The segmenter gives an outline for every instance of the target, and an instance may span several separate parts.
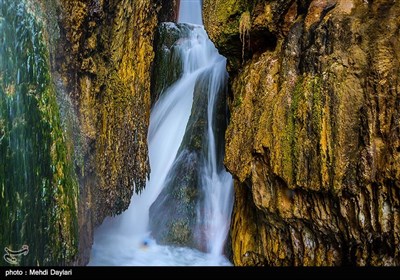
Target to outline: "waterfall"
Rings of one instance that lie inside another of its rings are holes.
[[[202,5],[201,0],[181,0],[180,3],[180,7],[179,11],[178,22],[183,23],[189,23],[198,25],[202,25]]]
[[[232,181],[231,175],[224,170],[223,165],[223,155],[220,149],[224,149],[224,141],[219,141],[223,143],[219,147],[220,151],[217,148],[217,141],[215,133],[216,107],[217,94],[222,81],[224,81],[226,73],[225,60],[216,64],[211,73],[211,77],[208,94],[208,104],[207,111],[208,123],[207,130],[208,136],[207,157],[203,164],[201,175],[203,191],[205,195],[204,204],[204,216],[202,217],[206,224],[207,232],[206,240],[207,244],[207,249],[212,255],[216,256],[222,253],[224,244],[227,236],[229,232],[230,220],[233,204],[232,198],[233,194]]]
[[[233,201],[232,186],[232,179],[223,166],[225,117],[217,119],[218,114],[224,113],[227,76],[225,68],[226,60],[218,52],[208,37],[202,25],[201,14],[201,0],[181,1],[179,18],[180,24],[164,23],[160,27],[171,33],[180,33],[180,38],[172,45],[182,68],[180,77],[160,94],[151,111],[148,139],[151,173],[145,189],[140,195],[134,194],[129,209],[119,216],[107,219],[96,231],[89,265],[230,265],[223,252],[229,229]]]

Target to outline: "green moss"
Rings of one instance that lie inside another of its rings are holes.
[[[165,90],[181,77],[183,69],[183,63],[179,51],[180,38],[186,38],[189,34],[189,32],[193,27],[183,24],[163,23],[157,28],[156,43],[157,41],[155,58],[154,60],[152,77],[151,94],[152,103],[154,104]]]
[[[323,87],[321,78],[317,76],[314,76],[309,83],[310,87],[310,89],[312,92],[312,112],[311,110],[312,118],[312,125],[315,135],[319,137],[321,133],[322,127],[322,110],[323,102],[322,97],[323,99],[322,93],[323,89],[321,88]]]
[[[0,244],[17,251],[25,244],[29,246],[29,254],[18,259],[20,265],[59,265],[69,263],[77,253],[77,206],[78,186],[73,167],[73,151],[66,144],[64,129],[61,124],[54,86],[50,74],[48,49],[45,43],[43,27],[36,17],[30,12],[32,7],[27,7],[24,1],[0,1],[0,42],[5,47],[0,50],[0,119],[2,134],[0,142],[0,182],[1,190],[0,203],[1,223]]]
[[[211,39],[216,45],[220,52],[228,58],[228,69],[235,71],[235,69],[239,69],[242,63],[241,56],[243,48],[243,45],[240,41],[240,35],[241,18],[242,20],[242,28],[245,18],[247,23],[251,21],[250,16],[252,13],[256,1],[243,1],[229,0],[225,1],[213,0],[205,0],[203,9],[204,13],[204,22],[208,33]],[[244,18],[240,17],[244,14]]]
[[[294,180],[296,173],[295,159],[297,158],[296,143],[297,145],[297,123],[296,119],[298,114],[298,110],[299,104],[303,96],[303,79],[301,76],[297,81],[293,90],[291,99],[292,101],[287,114],[287,123],[284,141],[283,142],[283,170],[285,177],[294,182]]]
[[[241,94],[237,94],[239,95],[235,96],[234,105],[234,107],[238,107],[241,106],[242,102],[243,104],[243,98]]]
[[[305,151],[314,150],[318,149],[320,136],[322,128],[322,108],[323,104],[322,99],[322,79],[317,76],[300,76],[297,80],[291,95],[291,104],[288,109],[287,118],[287,125],[283,145],[283,163],[284,173],[290,180],[295,185],[298,172],[299,164],[299,153],[301,150]],[[306,130],[313,133],[304,135],[301,131],[307,128],[308,126],[310,128]],[[311,147],[306,146],[306,141],[312,143]]]

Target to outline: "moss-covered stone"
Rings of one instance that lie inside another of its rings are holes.
[[[204,21],[207,30],[222,54],[227,56],[230,67],[232,96],[231,105],[231,121],[226,134],[226,153],[225,164],[235,177],[235,204],[231,231],[234,263],[238,265],[399,265],[399,205],[399,118],[399,43],[398,37],[400,5],[394,1],[375,1],[367,4],[361,1],[236,1],[231,10],[226,8],[226,0],[204,0]],[[242,56],[237,47],[242,43],[237,34],[245,8],[251,15],[250,40],[259,42],[262,46],[251,45],[242,67],[239,62]],[[261,26],[267,27],[269,34],[266,41],[257,38]],[[235,49],[229,48],[232,40]],[[275,36],[276,44],[270,44]]]
[[[60,8],[60,18],[61,34],[59,44],[64,50],[58,54],[56,69],[62,76],[69,95],[71,96],[79,113],[80,124],[84,140],[85,166],[84,173],[82,177],[87,193],[96,197],[93,206],[95,210],[94,224],[98,224],[105,216],[120,213],[128,207],[133,191],[140,192],[144,187],[149,171],[147,148],[147,131],[150,107],[150,75],[151,65],[154,57],[153,48],[154,31],[157,24],[157,12],[161,3],[153,5],[152,1],[95,1],[89,3],[85,1],[62,1]]]
[[[173,166],[170,171],[166,180],[164,189],[150,208],[150,230],[159,244],[163,244],[183,246],[196,247],[201,246],[200,239],[195,236],[196,219],[198,203],[201,197],[201,189],[199,189],[199,167],[201,163],[198,153],[188,150],[182,150],[176,159]]]
[[[158,26],[155,39],[157,43],[155,48],[157,50],[153,64],[153,68],[151,88],[151,99],[153,104],[164,91],[181,77],[183,69],[183,62],[179,52],[178,46],[179,42],[178,39],[181,38],[183,39],[187,37],[192,27],[185,24],[176,24],[170,22],[162,23]]]
[[[167,7],[176,7],[176,1],[152,0],[94,1],[78,0],[76,1],[58,1],[56,7],[60,31],[54,68],[59,74],[79,121],[79,144],[82,158],[79,175],[81,194],[79,202],[79,221],[80,235],[78,264],[86,264],[89,258],[93,235],[93,228],[101,223],[106,216],[118,214],[128,208],[133,191],[139,192],[144,188],[149,169],[147,146],[147,133],[150,110],[150,86],[151,68],[154,57],[153,47],[155,31],[159,20],[173,20],[172,15]]]
[[[149,172],[147,153],[147,129],[150,110],[150,78],[155,30],[158,20],[171,21],[176,19],[179,1],[152,0],[94,1],[79,0],[73,1],[32,0],[0,2],[3,8],[27,7],[28,20],[23,19],[27,12],[19,15],[20,24],[36,28],[34,36],[46,42],[44,57],[41,49],[32,51],[31,43],[18,43],[11,40],[6,44],[16,44],[15,52],[31,52],[18,63],[26,59],[36,67],[29,67],[30,75],[49,75],[43,83],[42,99],[36,103],[29,101],[35,88],[29,84],[26,89],[20,89],[16,83],[5,82],[0,78],[4,96],[10,100],[21,91],[28,91],[29,111],[39,106],[40,112],[32,113],[31,119],[37,121],[33,127],[38,137],[44,141],[31,149],[42,149],[39,160],[43,166],[54,161],[51,172],[56,174],[53,179],[63,186],[58,188],[63,197],[73,196],[75,200],[69,200],[68,205],[73,202],[77,204],[74,209],[78,212],[79,241],[69,236],[72,229],[76,235],[76,219],[70,211],[72,206],[58,207],[64,203],[62,197],[48,207],[48,211],[52,211],[52,217],[43,217],[43,223],[60,224],[52,228],[58,237],[47,257],[38,257],[39,263],[56,264],[86,264],[89,258],[94,227],[102,222],[107,215],[115,215],[128,207],[133,191],[140,192],[143,188]],[[30,132],[26,130],[26,120],[21,116],[15,123],[19,130],[16,134],[29,139]],[[68,185],[77,192],[76,181],[68,182],[70,174],[75,168],[77,172],[80,192],[78,202],[75,194],[69,194]],[[2,117],[0,121],[0,139],[6,142],[10,124]],[[11,65],[15,56],[0,57],[0,64]],[[35,235],[32,239],[44,239],[36,242],[40,251],[46,239]],[[18,157],[16,153],[4,152],[5,158]],[[33,224],[23,224],[21,231],[33,228]],[[74,162],[75,166],[63,166],[64,158],[66,162]],[[7,163],[8,168],[5,172],[14,172],[14,167]],[[35,195],[57,196],[38,191]],[[38,168],[35,174],[40,177],[42,167]],[[79,243],[79,252],[76,258],[76,243]],[[55,96],[59,104],[61,117],[58,112]],[[13,177],[7,173],[1,180]],[[42,157],[49,151],[50,159]],[[57,91],[56,95],[52,83],[56,83]],[[38,255],[32,252],[30,261]],[[49,182],[42,181],[51,190]],[[39,211],[30,213],[37,217]],[[0,25],[5,21],[2,15]],[[28,32],[23,36],[33,36]],[[40,135],[36,132],[36,128],[40,130]],[[21,2],[28,3],[25,7]],[[22,29],[17,32],[26,32]]]
[[[277,26],[283,19],[287,10],[291,6],[291,1],[243,1],[229,0],[225,1],[215,0],[205,0],[203,3],[203,20],[209,36],[221,53],[228,58],[228,71],[235,72],[241,67],[242,63],[249,59],[254,55],[258,55],[267,49],[273,49],[276,47],[277,37],[281,36],[281,31]],[[243,19],[247,19],[248,31],[245,38],[241,38],[243,34]]]

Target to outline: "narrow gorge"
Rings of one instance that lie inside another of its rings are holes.
[[[230,262],[223,256],[225,240],[228,234],[233,201],[232,178],[225,170],[223,163],[224,134],[226,126],[226,88],[227,83],[226,60],[220,56],[208,37],[201,23],[201,1],[187,1],[181,0],[178,24],[170,22],[161,23],[158,29],[158,45],[155,58],[156,65],[153,80],[162,85],[153,94],[158,97],[151,109],[150,122],[148,138],[151,173],[145,189],[142,193],[133,196],[131,205],[126,212],[115,218],[106,219],[102,226],[96,231],[90,265],[153,265],[157,266],[198,265],[226,265]]]
[[[116,0],[0,0],[0,234],[1,266],[52,266],[57,265],[126,266],[400,266],[400,2],[393,0]]]

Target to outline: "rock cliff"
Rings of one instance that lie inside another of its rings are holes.
[[[231,75],[230,122],[226,135],[226,152],[225,165],[235,178],[235,202],[231,228],[233,258],[235,265],[400,265],[400,35],[400,2],[391,0],[364,1],[352,0],[274,1],[204,0],[203,15],[206,29],[220,52],[228,58],[228,69]]]
[[[0,171],[2,226],[4,230],[0,237],[0,243],[12,250],[17,250],[27,244],[31,253],[18,264],[35,265],[87,264],[89,258],[94,228],[107,216],[119,214],[128,207],[133,191],[140,192],[144,187],[149,171],[147,148],[147,135],[150,107],[150,83],[154,56],[155,32],[159,21],[173,21],[177,17],[179,1],[153,0],[87,0],[65,1],[43,0],[38,1],[26,0],[10,1],[0,1],[0,24],[2,44],[0,62],[0,145],[1,154]]]
[[[57,69],[60,73],[69,96],[73,101],[78,115],[83,159],[83,163],[79,171],[81,188],[79,213],[80,235],[80,249],[82,260],[89,257],[93,227],[99,224],[106,216],[120,213],[128,207],[133,191],[140,192],[143,188],[149,171],[146,140],[150,105],[150,67],[153,57],[153,31],[157,23],[156,13],[150,1],[62,1],[60,8],[60,38],[56,60]]]
[[[74,146],[80,146],[83,154],[83,160],[78,172],[80,180],[79,229],[80,242],[78,263],[86,263],[89,257],[94,227],[100,224],[106,216],[118,214],[128,208],[133,191],[139,192],[144,188],[149,169],[147,146],[147,135],[150,107],[150,86],[151,68],[154,57],[153,47],[156,28],[159,21],[176,20],[179,1],[149,0],[96,0],[90,1],[78,0],[76,1],[61,1],[58,10],[58,21],[60,28],[60,38],[57,43],[58,48],[55,69],[59,73],[76,110],[79,121],[81,143]]]

